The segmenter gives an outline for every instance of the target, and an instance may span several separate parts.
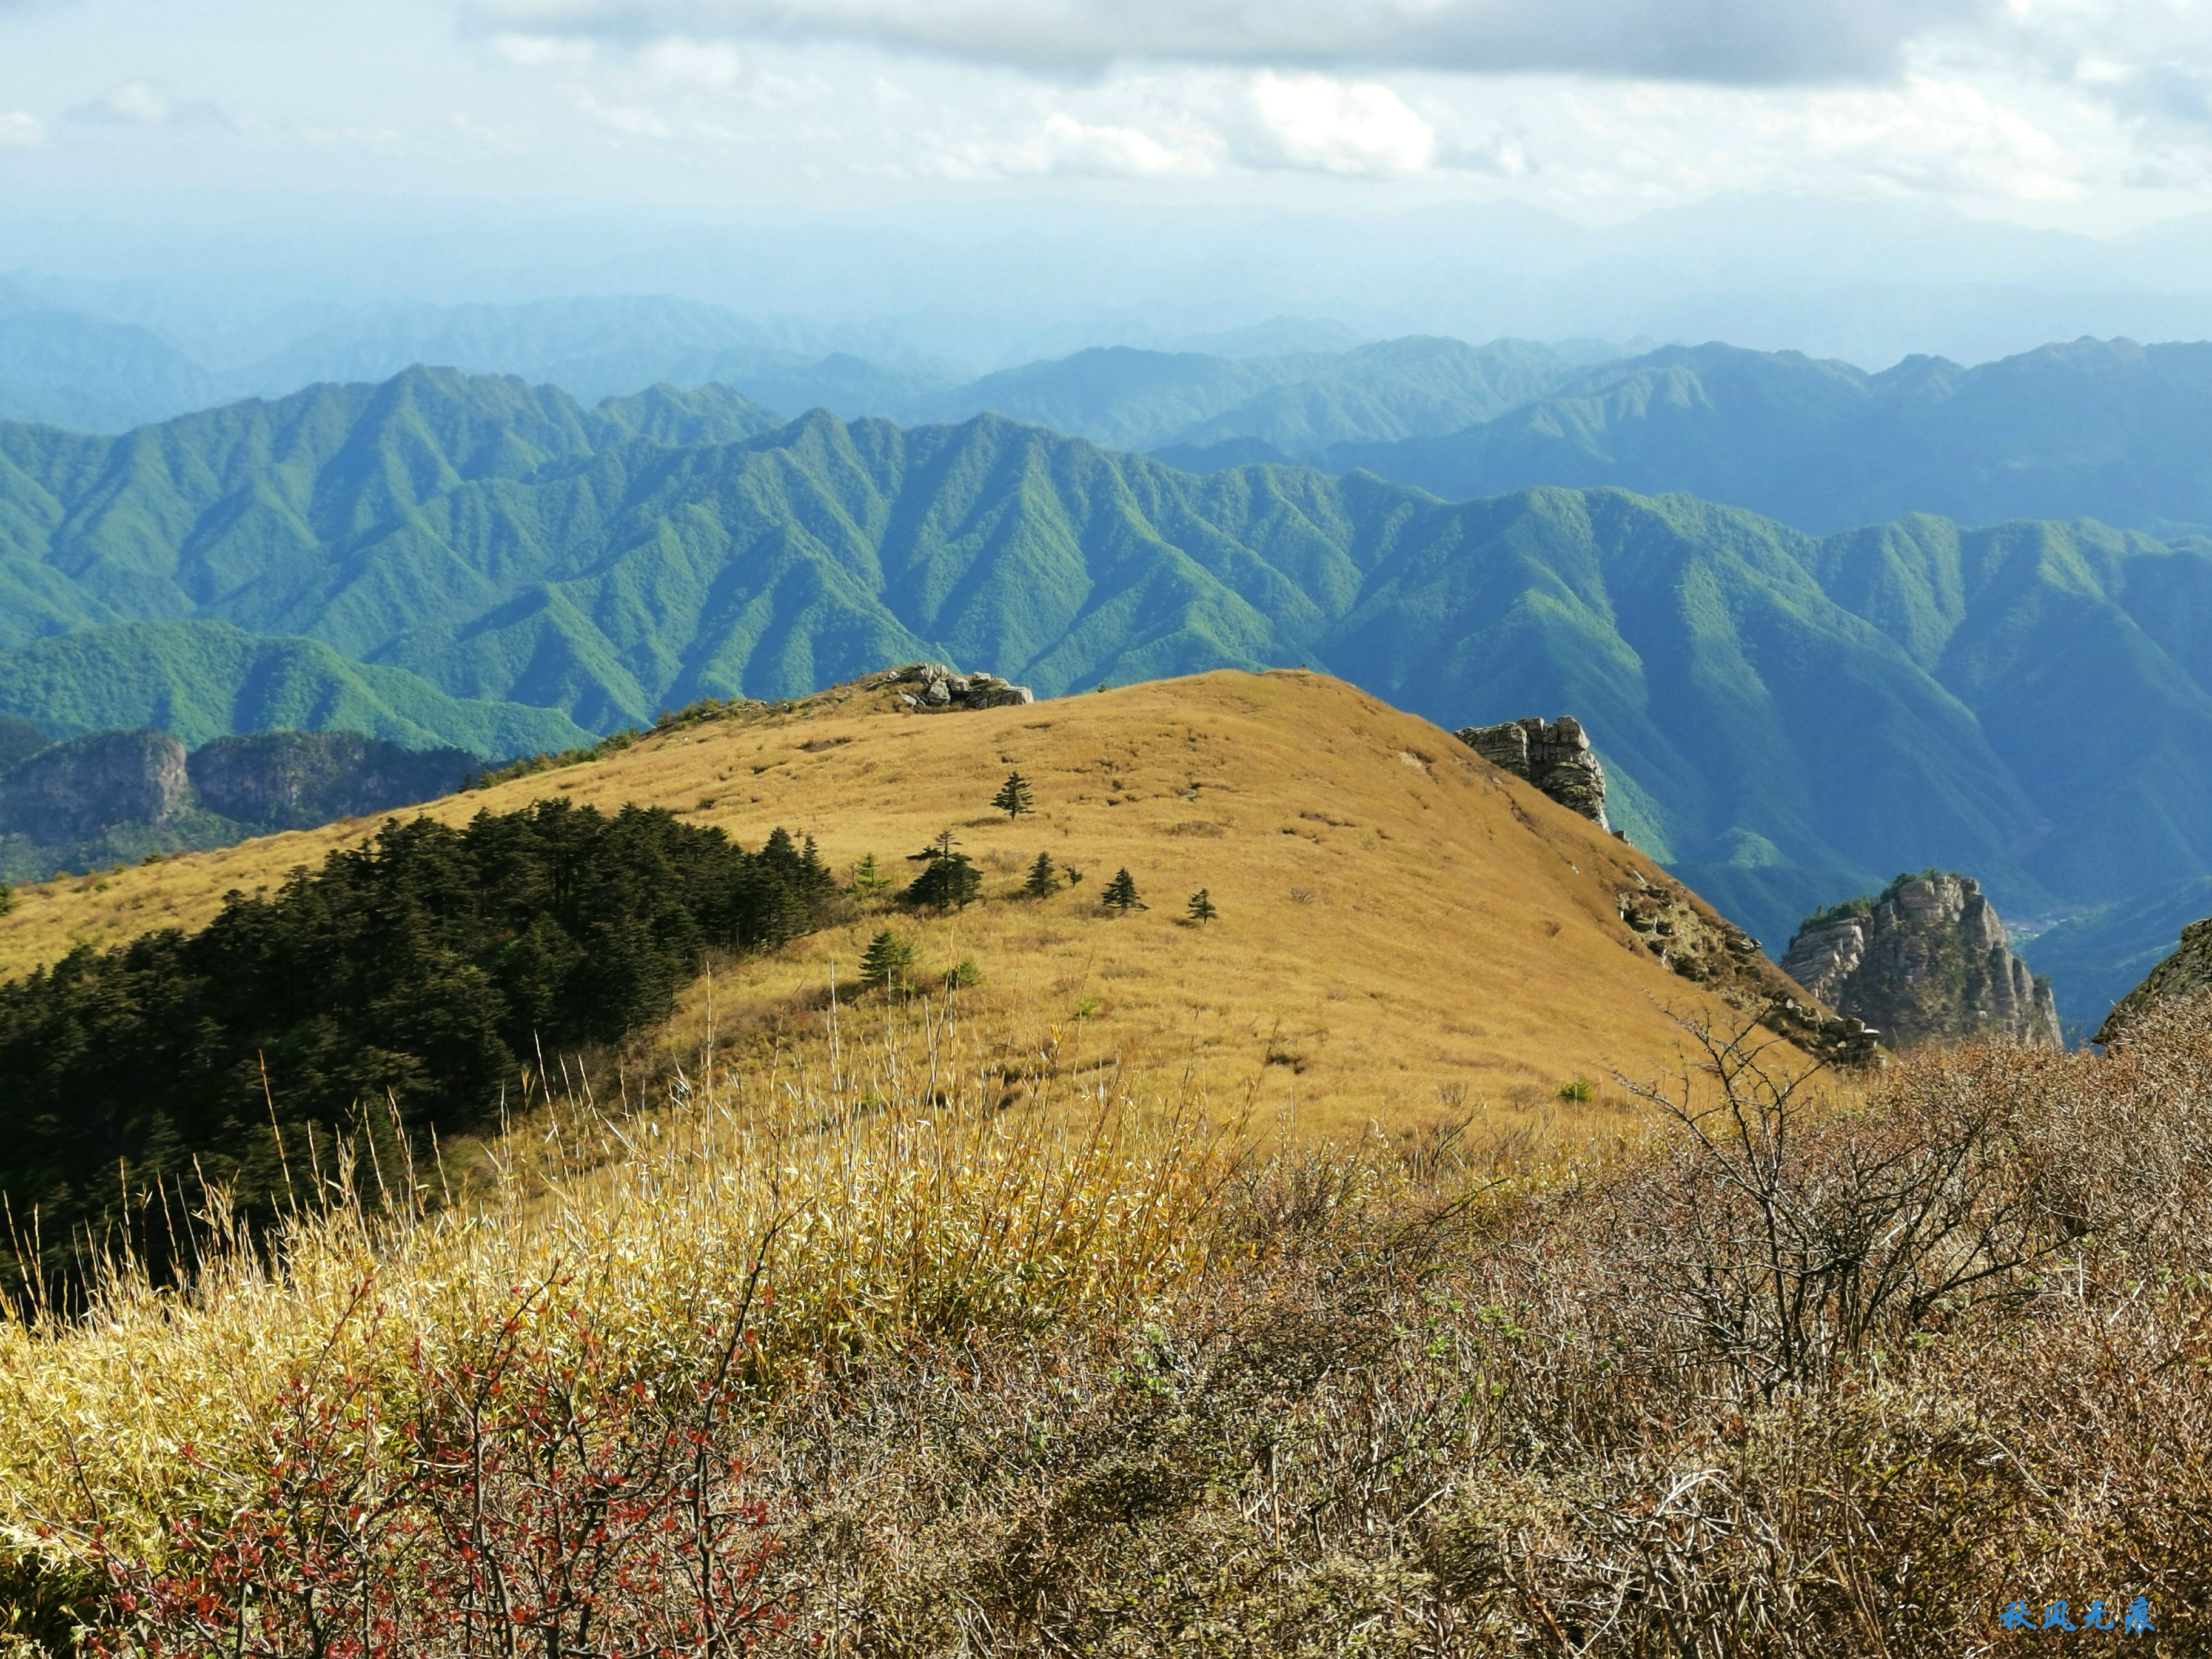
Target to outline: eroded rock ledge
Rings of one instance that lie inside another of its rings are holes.
[[[1496,725],[1461,729],[1455,734],[1492,764],[1526,781],[1552,799],[1609,830],[1605,805],[1607,787],[1603,771],[1579,722],[1566,715],[1551,722],[1532,716]]]
[[[1800,993],[1802,982],[1793,983],[1763,955],[1759,942],[1698,902],[1686,890],[1669,881],[1650,881],[1632,871],[1637,884],[1616,894],[1617,912],[1641,947],[1673,971],[1746,1014],[1758,1016],[1768,1028],[1834,1066],[1864,1066],[1883,1065],[1880,1031],[1858,1017],[1831,1012]]]
[[[973,709],[1026,705],[1036,701],[1029,687],[1012,684],[992,673],[979,672],[963,674],[944,664],[924,662],[889,669],[862,682],[866,688],[901,687],[898,696],[902,706],[921,712],[956,708]]]

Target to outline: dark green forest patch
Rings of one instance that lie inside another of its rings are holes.
[[[492,1127],[527,1061],[585,1045],[612,1043],[666,1017],[711,949],[753,950],[776,946],[816,927],[834,886],[817,854],[778,829],[757,854],[661,810],[628,806],[612,817],[559,799],[453,828],[427,820],[388,822],[369,846],[333,853],[319,872],[301,868],[276,894],[232,892],[218,918],[201,932],[158,931],[106,951],[82,946],[56,965],[0,988],[0,1189],[14,1222],[13,1271],[70,1279],[103,1238],[161,1255],[169,1218],[200,1206],[204,1184],[226,1184],[247,1215],[270,1214],[346,1140],[392,1156]]]

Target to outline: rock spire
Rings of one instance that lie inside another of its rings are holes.
[[[1856,900],[1808,919],[1792,940],[1781,964],[1786,974],[1841,1012],[1875,1026],[1894,1048],[1927,1041],[1995,1036],[2057,1047],[2063,1042],[2051,992],[2010,950],[2004,925],[1975,880],[1956,873],[1901,877],[1873,898]]]

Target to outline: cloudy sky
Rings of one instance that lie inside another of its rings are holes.
[[[1519,199],[1589,223],[1746,191],[1939,204],[1984,217],[2105,234],[2212,206],[2212,0],[0,0],[0,185],[83,203],[180,191],[375,192],[398,197],[549,197],[696,210],[758,204],[840,209],[893,200],[1029,196],[1328,208],[1346,203]]]

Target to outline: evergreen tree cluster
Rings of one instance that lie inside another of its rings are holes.
[[[909,861],[921,862],[925,866],[918,878],[899,896],[902,902],[917,907],[932,907],[942,911],[964,907],[981,896],[982,876],[965,854],[955,850],[957,845],[948,830],[920,853],[909,856]]]
[[[1125,915],[1131,911],[1149,908],[1141,899],[1131,872],[1125,866],[1119,869],[1101,896],[1101,907]]]
[[[230,894],[218,918],[198,933],[167,929],[105,951],[83,945],[53,967],[0,988],[0,1188],[22,1230],[36,1211],[52,1267],[69,1260],[73,1228],[108,1224],[122,1193],[147,1194],[184,1182],[195,1206],[200,1180],[232,1182],[247,1213],[264,1212],[287,1189],[276,1133],[302,1181],[313,1124],[327,1173],[332,1138],[395,1106],[409,1132],[448,1137],[490,1127],[525,1063],[588,1043],[611,1042],[668,1015],[708,950],[770,947],[811,929],[836,887],[814,850],[778,829],[757,854],[733,846],[720,830],[684,824],[666,811],[627,807],[613,817],[557,799],[455,829],[425,819],[388,823],[369,847],[333,853],[319,871],[299,870],[274,896]]]

